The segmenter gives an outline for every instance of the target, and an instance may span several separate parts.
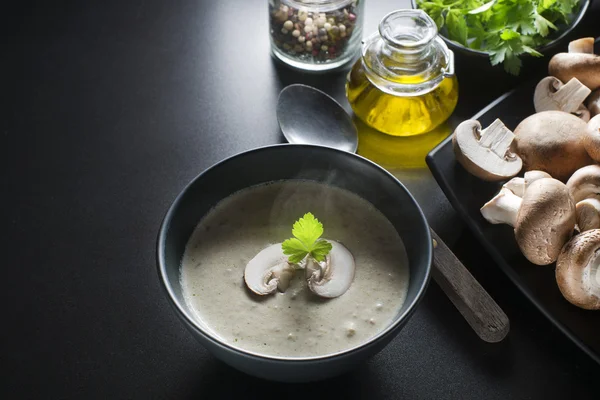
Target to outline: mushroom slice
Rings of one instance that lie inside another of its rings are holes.
[[[591,90],[580,82],[577,78],[573,78],[564,84],[558,79],[552,76],[542,78],[536,87],[534,95],[534,106],[536,112],[555,110],[563,111],[569,113],[573,113],[577,111],[591,92]]]
[[[588,122],[588,132],[586,137],[584,141],[584,145],[586,150],[591,158],[600,163],[600,115],[597,115]]]
[[[309,289],[316,294],[322,297],[329,298],[339,297],[346,292],[352,283],[355,272],[355,264],[353,256],[347,248],[338,242],[331,240],[327,240],[333,246],[325,261],[318,263],[310,257],[307,261],[305,270]]]
[[[517,197],[523,197],[524,193],[531,183],[539,179],[546,178],[552,178],[551,175],[543,171],[532,170],[525,173],[523,178],[519,177],[513,178],[502,186],[506,188],[513,192]]]
[[[595,229],[584,232],[570,240],[563,248],[557,260],[556,273],[556,278],[558,286],[564,298],[574,305],[587,310],[596,310],[600,309],[600,229]]]
[[[489,222],[493,224],[507,224],[513,227],[515,226],[519,209],[520,209],[522,200],[510,190],[504,186],[499,193],[482,207],[480,211],[483,217]]]
[[[600,165],[589,165],[576,171],[567,182],[567,186],[576,204],[587,198],[595,198],[600,200]]]
[[[584,143],[588,134],[588,126],[585,122],[571,114],[560,111],[545,111],[531,115],[523,120],[515,129],[514,151],[521,157],[525,170],[543,170],[558,180],[565,181],[578,169],[593,163],[586,150]]]
[[[577,203],[576,206],[577,224],[580,232],[583,232],[594,229],[600,229],[600,200],[593,198],[589,199],[585,199]]]
[[[515,238],[524,256],[531,262],[538,265],[547,265],[556,261],[562,247],[571,238],[576,222],[575,205],[566,185],[556,179],[544,178],[535,181],[528,187],[523,197],[515,225]]]
[[[589,110],[591,117],[593,117],[599,114],[600,114],[600,89],[597,89],[591,93],[586,102],[587,109]]]
[[[575,77],[590,89],[594,90],[600,87],[600,75],[598,72],[600,69],[600,56],[593,54],[593,38],[585,38],[569,43],[569,53],[559,53],[553,56],[549,63],[548,71],[550,75],[555,77],[564,82],[566,82]]]
[[[248,263],[245,268],[244,279],[246,284],[250,290],[259,295],[265,295],[273,293],[277,289],[283,292],[287,289],[290,281],[294,274],[295,270],[294,266],[288,262],[287,256],[283,254],[281,243],[269,246],[261,251],[252,259]]]
[[[453,136],[453,146],[457,161],[470,173],[486,181],[496,181],[510,178],[518,174],[522,167],[522,160],[509,150],[515,135],[497,118],[487,129],[483,129],[480,123],[475,120],[467,120],[461,123],[456,129]]]

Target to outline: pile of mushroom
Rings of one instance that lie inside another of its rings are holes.
[[[600,129],[600,56],[593,53],[594,38],[584,38],[570,42],[568,53],[559,53],[550,60],[548,77],[541,80],[536,87],[533,100],[536,113],[526,118],[511,132],[500,120],[496,120],[485,130],[477,120],[466,120],[456,128],[453,137],[453,146],[457,161],[470,173],[486,181],[506,181],[499,193],[481,208],[482,216],[491,224],[507,224],[513,227],[516,241],[523,255],[533,264],[542,265],[557,263],[556,276],[558,287],[565,298],[574,305],[587,309],[600,309],[600,164]],[[523,172],[523,177],[515,177]]]
[[[248,263],[245,269],[244,278],[247,287],[253,292],[259,295],[266,295],[275,293],[277,289],[281,292],[285,292],[297,271],[304,271],[309,290],[321,297],[330,298],[338,297],[346,292],[351,285],[354,278],[355,268],[354,258],[348,249],[337,241],[327,240],[333,247],[322,263],[308,257],[298,264],[288,262],[288,258],[283,252],[281,243],[269,246],[261,251],[252,259]]]

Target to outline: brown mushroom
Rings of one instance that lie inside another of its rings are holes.
[[[600,200],[600,165],[589,165],[576,171],[567,182],[567,186],[576,204],[577,203],[588,198],[595,198]]]
[[[542,178],[531,183],[521,199],[505,188],[481,209],[482,215],[489,221],[493,223],[507,223],[513,226],[517,243],[523,254],[530,262],[539,265],[545,265],[553,263],[558,256],[563,245],[571,238],[576,222],[575,205],[565,184],[553,178]]]
[[[588,132],[587,124],[580,119],[568,113],[560,111],[545,111],[530,116],[521,122],[515,130],[514,151],[521,157],[525,170],[541,170],[562,181],[566,181],[574,171],[593,162],[587,153],[584,144],[584,139]]]
[[[593,38],[585,38],[570,43],[568,53],[559,53],[553,56],[549,63],[548,71],[550,75],[555,77],[564,82],[566,82],[575,77],[590,89],[594,90],[600,87],[600,60],[600,56],[593,54]]]
[[[581,201],[576,204],[576,211],[577,225],[580,232],[584,232],[593,229],[600,229],[600,200],[593,198],[589,198]]]
[[[593,117],[599,114],[600,114],[600,89],[597,89],[591,93],[586,102],[586,106],[590,113],[591,117]]]
[[[555,77],[550,76],[542,79],[536,87],[534,94],[534,103],[535,111],[538,112],[553,110],[563,111],[569,113],[573,113],[577,111],[583,115],[587,110],[582,104],[591,92],[591,90],[581,83],[577,78],[573,78],[565,84]],[[581,107],[586,110],[584,112]],[[588,121],[589,119],[589,111],[588,113]]]
[[[486,181],[496,181],[510,178],[518,174],[522,167],[522,162],[520,158],[510,151],[510,147],[515,135],[497,118],[488,128],[484,129],[477,120],[467,120],[461,123],[454,132],[452,141],[455,155],[458,162],[470,173]]]
[[[587,310],[596,310],[600,309],[600,229],[593,229],[580,234],[571,239],[563,248],[557,260],[556,273],[556,278],[558,286],[564,298],[574,305]]]
[[[587,126],[588,130],[587,135],[584,141],[584,146],[587,152],[592,159],[600,163],[600,114],[594,117],[589,121]]]

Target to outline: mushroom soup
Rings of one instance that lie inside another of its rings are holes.
[[[390,325],[404,302],[409,281],[408,258],[402,241],[392,224],[371,203],[348,191],[319,183],[296,180],[290,180],[255,186],[236,193],[217,204],[198,224],[187,245],[181,265],[181,283],[185,299],[198,324],[227,344],[248,351],[265,355],[291,357],[320,356],[339,352],[364,343]],[[291,263],[281,250],[281,242],[292,236],[292,225],[296,236],[298,225],[293,222],[312,213],[323,229],[323,238],[315,243],[330,243],[330,253],[319,262],[317,254],[312,261],[310,252],[302,262]],[[263,271],[254,279],[249,276],[257,265],[264,265]],[[290,273],[281,274],[281,268]]]

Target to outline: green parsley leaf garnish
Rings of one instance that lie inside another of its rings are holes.
[[[324,261],[326,256],[332,248],[331,244],[325,240],[320,238],[324,231],[322,223],[309,212],[304,215],[304,216],[294,223],[292,231],[294,238],[287,239],[282,244],[283,253],[288,256],[290,263],[297,263],[304,259],[307,255],[312,257],[319,262]]]
[[[435,22],[442,35],[472,49],[483,51],[489,54],[492,66],[503,62],[505,71],[518,76],[521,66],[520,54],[528,54],[537,57],[542,55],[534,49],[549,43],[548,35],[558,30],[561,24],[569,24],[581,3],[577,0],[417,0],[418,7],[426,12]]]

